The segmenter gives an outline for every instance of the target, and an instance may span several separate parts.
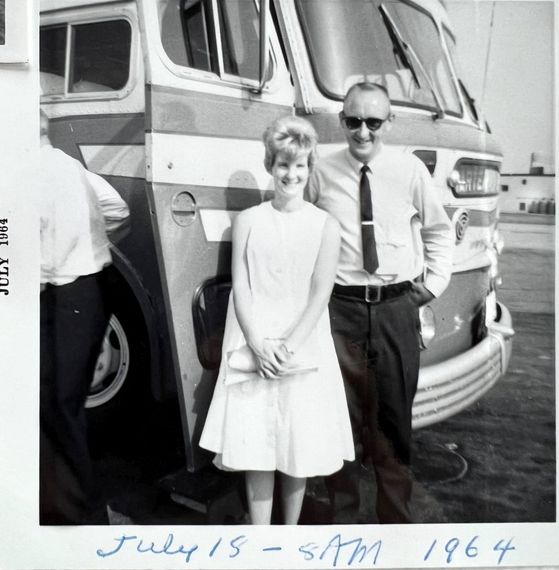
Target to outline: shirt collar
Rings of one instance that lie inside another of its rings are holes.
[[[348,148],[346,147],[345,151],[345,155],[348,162],[350,166],[351,170],[359,174],[364,164],[353,157]],[[379,155],[382,151],[383,147],[383,143],[380,141],[379,146],[377,151],[369,163],[367,163],[372,171],[372,166]]]

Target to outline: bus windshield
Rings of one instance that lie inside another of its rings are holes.
[[[392,101],[404,105],[437,110],[438,105],[432,87],[437,90],[437,94],[445,111],[458,114],[460,110],[460,104],[453,78],[442,48],[438,30],[433,20],[424,12],[406,3],[389,1],[382,3],[389,14],[391,22],[386,22],[379,7],[380,3],[374,0],[349,1],[345,0],[297,0],[298,11],[317,81],[322,91],[331,98],[342,99],[347,87],[364,76],[385,86],[388,90]],[[409,46],[420,59],[421,65],[417,64],[408,51]]]

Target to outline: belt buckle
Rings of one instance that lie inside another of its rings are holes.
[[[367,285],[365,292],[365,301],[370,304],[375,304],[381,302],[382,287],[380,286]],[[375,293],[371,296],[371,292]]]

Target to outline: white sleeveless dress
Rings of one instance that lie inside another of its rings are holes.
[[[214,393],[200,442],[201,446],[216,453],[215,464],[222,469],[279,471],[295,477],[307,477],[330,474],[340,469],[344,460],[354,460],[354,446],[343,383],[330,330],[328,310],[324,311],[309,338],[293,358],[315,367],[314,371],[268,380],[252,374],[250,379],[236,384],[227,384],[225,359],[228,353],[242,346],[245,342],[230,297],[223,343],[222,362]],[[306,308],[310,292],[311,279],[319,251],[327,213],[306,202],[300,210],[288,213],[278,212],[269,201],[240,213],[247,218],[250,228],[245,251],[253,303],[252,312],[262,335],[268,338],[282,338]]]

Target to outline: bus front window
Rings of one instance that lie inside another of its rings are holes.
[[[406,25],[400,31],[414,48],[430,76],[429,81],[423,74],[422,70],[403,48],[396,34],[386,26],[379,8],[380,2],[373,0],[360,0],[356,1],[338,0],[297,0],[297,7],[317,82],[321,90],[328,96],[335,99],[341,99],[350,83],[357,81],[365,75],[368,79],[384,85],[388,90],[392,101],[404,105],[436,110],[438,105],[430,85],[438,89],[446,111],[460,111],[459,101],[453,89],[452,77],[443,54],[437,29],[433,22],[428,18],[429,27],[419,24],[415,27],[411,26],[408,15],[404,13]],[[403,16],[391,12],[398,24],[405,22]],[[423,13],[412,8],[415,18],[427,17]],[[422,35],[408,34],[410,28]],[[433,53],[440,54],[436,65]],[[435,76],[431,75],[432,69],[436,69]],[[426,62],[422,56],[430,56]]]
[[[455,39],[451,32],[445,27],[443,27],[443,33],[446,45],[449,52],[451,61],[454,67],[458,80],[459,87],[466,105],[465,105],[469,118],[474,122],[479,124],[481,117],[475,99],[472,98],[462,80],[463,75],[461,69],[457,56],[456,51]]]
[[[412,45],[423,64],[434,86],[441,98],[445,112],[461,116],[461,106],[455,83],[453,79],[449,64],[443,50],[439,33],[435,23],[429,15],[421,10],[407,3],[390,0],[383,3],[388,9],[405,41]]]

